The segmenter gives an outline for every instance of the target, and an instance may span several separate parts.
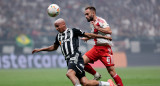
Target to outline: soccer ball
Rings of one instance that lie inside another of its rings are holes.
[[[49,5],[49,6],[47,10],[48,15],[51,17],[57,17],[55,16],[59,15],[60,11],[60,7],[56,4],[53,4]]]

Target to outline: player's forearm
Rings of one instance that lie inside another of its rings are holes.
[[[111,32],[110,27],[104,28],[106,29],[102,28],[98,27],[100,28],[96,28],[97,30],[103,33],[108,34],[112,34],[112,30]]]
[[[92,38],[104,38],[104,36],[91,33],[89,33],[89,36]]]
[[[86,35],[90,38],[102,38],[112,40],[112,38],[110,37],[99,35],[91,33],[86,33]]]
[[[85,40],[89,40],[93,38],[91,36],[89,37],[85,37]]]
[[[46,48],[41,48],[40,51],[52,51],[57,50],[52,46],[54,45],[50,46]]]
[[[40,48],[39,51],[53,51],[49,48]]]

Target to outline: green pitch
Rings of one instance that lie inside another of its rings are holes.
[[[69,79],[65,76],[66,70],[67,69],[11,69],[0,69],[0,86],[73,86]],[[123,80],[124,86],[160,86],[160,67],[130,67],[128,68],[116,68],[117,73],[121,76],[122,80]],[[102,74],[102,81],[107,81],[107,79],[111,78],[106,71],[106,69],[95,69]],[[94,78],[93,77],[87,73],[87,77],[90,79]]]

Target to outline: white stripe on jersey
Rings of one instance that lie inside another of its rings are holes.
[[[74,54],[73,44],[72,40],[73,36],[73,32],[70,28],[70,41],[71,53]]]
[[[65,42],[65,43],[66,55],[68,55],[68,49],[67,42]],[[67,39],[67,30],[65,34],[65,39]]]
[[[65,55],[63,47],[63,44],[62,46],[63,43],[61,43],[61,50],[63,55]],[[63,38],[61,35],[61,40],[62,42],[62,37]]]

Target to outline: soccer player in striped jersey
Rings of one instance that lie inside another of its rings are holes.
[[[57,50],[57,49],[60,45],[62,53],[64,56],[67,63],[68,69],[66,76],[70,79],[74,86],[81,86],[81,83],[84,86],[115,86],[112,80],[110,79],[106,82],[103,81],[89,80],[85,77],[84,66],[84,61],[82,57],[81,52],[79,50],[79,36],[81,37],[96,38],[102,38],[111,40],[111,37],[104,36],[98,35],[91,33],[87,33],[83,32],[80,30],[75,28],[71,29],[66,27],[66,23],[65,23],[64,19],[60,18],[56,20],[54,24],[57,31],[59,32],[56,37],[54,44],[46,48],[35,49],[31,52],[34,53],[42,51],[52,51]]]
[[[95,43],[95,44],[92,49],[85,53],[85,55],[83,55],[83,59],[84,59],[85,66],[84,70],[88,72],[93,75],[94,75],[94,79],[98,80],[99,79],[101,78],[101,75],[92,68],[88,63],[93,63],[98,60],[100,60],[106,67],[106,68],[111,76],[114,80],[118,86],[123,86],[122,80],[121,79],[117,73],[116,72],[114,66],[113,57],[112,59],[113,53],[111,47],[113,45],[112,40],[104,39],[100,38],[96,38],[94,39]],[[103,18],[96,16],[96,11],[95,7],[90,6],[85,8],[85,13],[84,13],[86,18],[88,22],[90,22],[91,31],[92,33],[101,35],[111,37],[111,34],[112,32],[110,28],[108,23]],[[82,40],[86,41],[90,39],[88,38],[82,38]]]

